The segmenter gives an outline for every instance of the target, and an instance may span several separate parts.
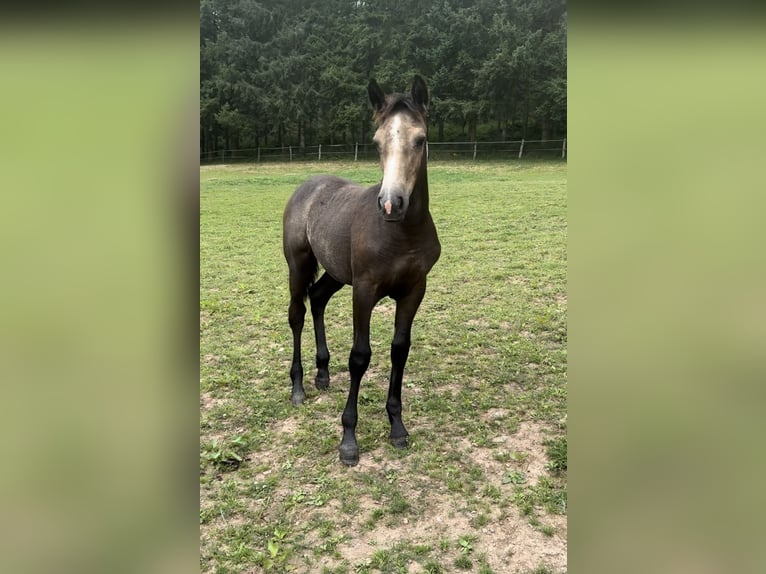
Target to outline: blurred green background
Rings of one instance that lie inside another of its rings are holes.
[[[195,478],[198,395],[196,304],[198,232],[193,216],[197,208],[198,31],[195,11],[177,19],[121,23],[109,18],[80,25],[68,20],[60,24],[6,21],[0,32],[0,126],[0,262],[0,379],[5,390],[1,403],[3,470],[0,480],[0,572],[111,572],[194,571],[197,567]]]
[[[764,351],[766,340],[766,277],[763,216],[766,199],[763,172],[766,70],[766,39],[760,26],[722,19],[606,18],[579,18],[575,6],[569,36],[569,318],[570,572],[760,572],[766,560],[759,523],[763,506],[763,445]]]

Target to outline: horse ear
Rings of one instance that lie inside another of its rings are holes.
[[[414,103],[422,108],[424,113],[427,112],[429,101],[428,89],[424,80],[417,74],[414,78],[411,92]]]
[[[368,86],[368,92],[370,101],[375,111],[379,111],[384,106],[385,100],[385,95],[375,79],[371,79]]]

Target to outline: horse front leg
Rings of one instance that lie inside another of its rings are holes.
[[[425,293],[425,279],[422,284],[418,284],[415,289],[397,301],[394,337],[391,346],[391,371],[386,408],[391,426],[389,440],[394,447],[401,448],[407,447],[409,435],[402,421],[402,408],[401,393],[404,369],[409,353],[411,341],[411,327],[416,313]]]
[[[342,415],[343,435],[339,450],[339,457],[342,463],[351,466],[357,465],[359,458],[359,450],[355,433],[358,417],[357,408],[358,396],[361,380],[368,367],[371,356],[371,351],[369,343],[369,333],[371,313],[377,299],[364,292],[362,288],[355,282],[353,296],[353,309],[354,339],[349,358],[350,388],[346,404]]]

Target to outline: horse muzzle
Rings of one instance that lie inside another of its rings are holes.
[[[380,193],[378,197],[378,208],[384,220],[392,222],[399,221],[404,217],[408,206],[408,201],[406,196],[393,193]]]

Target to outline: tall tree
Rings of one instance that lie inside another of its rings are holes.
[[[213,152],[221,148],[284,145],[303,146],[321,143],[368,141],[372,126],[364,88],[372,76],[388,89],[403,90],[415,72],[427,78],[431,94],[430,122],[435,126],[437,139],[470,138],[554,137],[566,133],[566,6],[564,0],[326,0],[319,4],[302,0],[200,0],[200,144],[202,151]]]

